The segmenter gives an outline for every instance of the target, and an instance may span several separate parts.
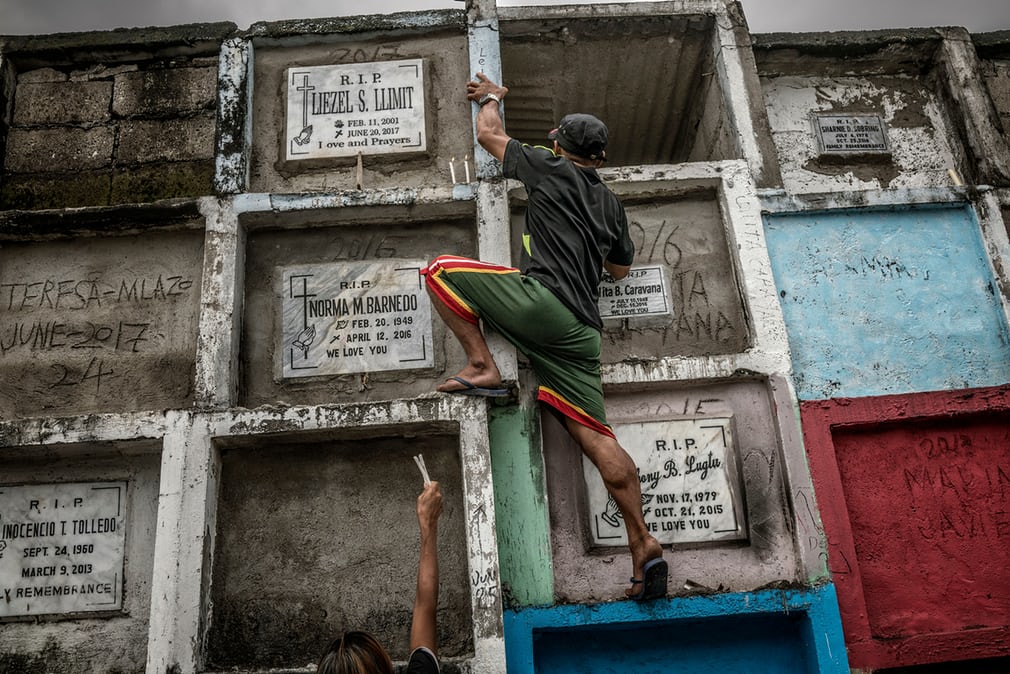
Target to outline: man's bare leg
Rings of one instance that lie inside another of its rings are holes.
[[[455,375],[478,387],[493,388],[501,387],[501,376],[479,325],[468,322],[451,310],[429,289],[429,294],[432,304],[443,321],[460,343],[466,354],[468,364]],[[440,392],[455,392],[467,387],[451,379],[438,386],[436,390]]]
[[[604,483],[620,509],[625,523],[633,565],[633,578],[641,579],[645,562],[662,556],[662,548],[657,539],[648,532],[644,519],[641,500],[641,486],[636,466],[632,458],[614,438],[599,433],[571,419],[565,418],[567,429],[599,471]],[[639,588],[633,587],[625,591],[628,596],[636,594]]]

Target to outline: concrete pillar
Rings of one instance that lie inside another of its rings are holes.
[[[253,79],[252,71],[253,59],[253,47],[251,41],[234,38],[223,42],[220,53],[217,117],[218,130],[214,185],[217,194],[229,194],[242,192],[248,188],[249,154],[252,138],[251,108]]]
[[[202,666],[200,647],[208,607],[205,601],[209,584],[204,580],[212,567],[210,562],[215,528],[216,458],[206,418],[195,418],[185,413],[167,412],[162,461],[154,569],[152,576],[147,671],[188,674],[200,671]]]
[[[200,324],[197,347],[195,404],[200,407],[227,407],[236,403],[238,394],[238,362],[245,252],[245,233],[239,222],[231,199],[203,198],[200,203],[206,225],[206,234],[204,248],[204,264],[201,287]]]
[[[1010,181],[1010,148],[1005,137],[999,131],[1001,126],[998,114],[986,90],[981,74],[980,63],[971,38],[966,29],[960,28],[939,29],[944,38],[938,56],[939,63],[943,70],[946,92],[952,103],[951,120],[962,126],[973,160],[972,166],[965,166],[966,173],[975,174],[975,162],[978,174],[965,176],[966,181],[978,184],[1005,184]]]

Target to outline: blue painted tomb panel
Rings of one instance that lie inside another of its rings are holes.
[[[799,398],[810,400],[992,386],[1010,381],[1010,351],[1007,326],[997,295],[997,285],[987,258],[975,213],[969,205],[821,211],[766,216],[765,227],[768,249],[788,333]]]

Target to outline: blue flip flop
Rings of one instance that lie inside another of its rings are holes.
[[[643,579],[630,578],[629,581],[633,584],[641,584],[643,588],[637,593],[629,597],[637,601],[644,601],[667,596],[667,587],[668,567],[667,562],[660,556],[645,563],[643,570]]]
[[[508,389],[504,388],[488,388],[475,386],[470,382],[458,376],[453,376],[448,379],[463,384],[465,388],[448,392],[448,393],[474,396],[489,397],[503,397],[508,395]]]

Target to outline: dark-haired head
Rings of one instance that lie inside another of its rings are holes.
[[[317,666],[317,674],[393,674],[392,662],[387,652],[375,637],[365,632],[352,631],[345,633],[333,641],[322,655]]]

